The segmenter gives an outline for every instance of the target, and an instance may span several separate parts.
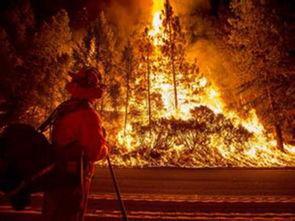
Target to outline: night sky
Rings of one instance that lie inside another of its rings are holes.
[[[41,0],[27,0],[30,1],[33,8],[36,16],[39,21],[47,18],[53,15],[62,8],[66,9],[71,17],[72,25],[76,26],[82,25],[80,24],[79,13],[84,9],[82,8],[87,8],[88,14],[90,19],[94,19],[97,15],[97,12],[103,9],[106,10],[111,9],[113,4],[119,5],[125,10],[129,12],[135,11],[142,7],[143,3],[148,7],[151,6],[152,2],[151,0],[90,0]],[[279,10],[281,15],[285,17],[284,19],[294,23],[295,0],[271,0],[273,7]],[[229,0],[206,0],[209,1],[211,6],[210,13],[213,15],[218,15],[220,8],[224,7],[228,7]],[[21,0],[2,0],[0,4],[0,8],[1,12],[13,7],[23,1]],[[189,2],[202,2],[199,0],[189,0]],[[191,8],[192,13],[196,9]],[[174,0],[179,2],[181,0]],[[185,0],[182,2],[185,3]]]

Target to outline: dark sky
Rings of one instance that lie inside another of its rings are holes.
[[[90,17],[92,17],[101,9],[110,7],[112,4],[116,4],[121,5],[127,7],[132,7],[137,5],[142,5],[142,2],[152,2],[152,0],[28,0],[31,4],[34,9],[36,15],[39,19],[43,19],[56,13],[59,9],[64,8],[69,12],[71,18],[75,18],[76,13],[84,7],[86,6],[89,13]],[[20,3],[27,0],[1,0],[1,12]],[[208,0],[214,3],[215,2],[226,2],[230,0]],[[201,1],[197,0],[195,1]]]
[[[144,6],[143,2],[147,2],[147,5],[153,1],[151,0],[0,0],[0,11],[4,11],[19,4],[23,1],[30,1],[32,6],[34,10],[37,21],[41,21],[57,13],[59,9],[63,8],[67,10],[70,16],[71,20],[73,26],[77,26],[81,25],[81,18],[80,14],[84,7],[86,7],[89,16],[91,20],[95,18],[98,14],[101,9],[109,10],[107,9],[113,10],[112,5],[120,5],[125,8],[126,11],[131,13],[137,10],[139,11],[136,13],[141,13],[140,8]],[[291,23],[295,20],[295,0],[263,0],[266,1],[271,1],[274,8],[279,9],[280,13],[284,20],[292,20]],[[219,6],[226,6],[230,0],[202,0],[205,1],[209,1],[212,7],[211,14],[217,14]],[[187,0],[181,0],[185,3]],[[202,1],[200,0],[194,0],[197,1]]]
[[[98,11],[103,8],[108,7],[106,6],[110,4],[110,0],[28,0],[26,1],[30,1],[37,19],[39,21],[43,20],[57,13],[57,11],[61,9],[62,8],[66,9],[70,15],[71,19],[75,21],[80,19],[76,16],[78,12],[83,9],[86,5],[90,12]],[[27,0],[1,0],[0,4],[0,8],[1,12],[2,12],[14,7],[22,2]]]

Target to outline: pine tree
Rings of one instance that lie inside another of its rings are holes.
[[[168,69],[172,74],[174,93],[174,104],[176,111],[178,108],[178,99],[177,86],[178,88],[177,79],[177,74],[180,60],[183,56],[184,51],[182,46],[183,42],[182,43],[183,38],[180,25],[179,18],[175,15],[169,0],[165,1],[164,17],[163,21],[164,33],[164,42],[162,50],[162,52],[169,60],[169,69]],[[178,43],[181,44],[179,48]]]
[[[101,98],[99,110],[100,109],[102,116],[104,110],[106,106],[110,106],[113,108],[114,112],[118,114],[118,110],[121,102],[120,98],[121,92],[121,87],[120,83],[122,77],[118,73],[120,69],[117,64],[119,59],[118,53],[115,49],[116,39],[113,32],[112,28],[105,15],[102,10],[98,18],[91,23],[90,23],[85,35],[81,42],[76,43],[76,46],[74,51],[73,56],[75,63],[75,69],[78,69],[84,66],[90,66],[95,67],[102,72],[103,82],[107,86],[107,93]]]
[[[32,44],[30,40],[32,36],[31,32],[33,32],[35,23],[34,15],[29,1],[24,1],[15,7],[8,10],[7,13],[3,13],[3,28],[0,26],[0,61],[0,92],[3,96],[5,101],[4,106],[6,114],[4,118],[1,122],[1,126],[6,125],[11,122],[17,121],[22,114],[27,110],[25,107],[25,98],[27,93],[30,89],[29,85],[31,85],[30,79],[27,79],[21,70],[25,62],[25,56],[32,46]]]
[[[21,70],[25,76],[30,82],[28,85],[26,99],[26,107],[29,111],[26,112],[26,119],[29,114],[30,115],[34,124],[38,123],[56,107],[61,102],[65,99],[65,93],[64,89],[70,66],[70,58],[72,50],[71,33],[69,26],[69,19],[66,10],[61,10],[47,22],[43,23],[39,31],[34,35],[32,47],[26,57],[26,62]]]
[[[276,99],[278,86],[277,83],[281,75],[280,70],[280,63],[282,62],[284,55],[282,40],[278,26],[278,19],[274,12],[264,4],[254,0],[244,1],[236,0],[231,3],[231,8],[234,13],[235,17],[229,20],[231,27],[228,42],[233,53],[233,57],[237,68],[238,67],[241,83],[239,87],[239,91],[242,95],[246,104],[259,109],[263,115],[274,127],[277,140],[277,145],[279,149],[283,150],[283,138],[281,128],[281,118],[280,113],[282,110],[283,104]]]
[[[154,48],[153,50],[152,40],[150,36],[148,34],[148,29],[145,29],[145,30],[140,37],[138,44],[139,46],[139,51],[141,55],[140,57],[140,61],[143,65],[143,71],[142,69],[143,75],[145,80],[144,80],[143,84],[146,85],[147,97],[147,103],[148,123],[149,127],[150,127],[152,119],[152,102],[151,81],[151,76],[152,72],[154,69],[154,59],[152,55]]]
[[[86,66],[89,66],[98,67],[97,53],[96,48],[95,38],[92,27],[88,27],[85,34],[81,40],[77,42],[75,42],[75,45],[73,51],[73,62],[74,60],[73,69],[76,71]]]
[[[106,85],[108,85],[110,90],[108,91],[111,99],[114,105],[118,104],[117,100],[120,95],[119,87],[118,89],[119,83],[115,77],[115,72],[114,68],[116,61],[118,55],[115,52],[115,46],[116,40],[112,29],[103,11],[102,10],[99,17],[96,21],[94,26],[95,46],[96,44],[97,60],[102,64],[104,72],[104,78],[103,80]],[[105,98],[101,100],[101,111],[104,111],[104,106]],[[117,109],[116,105],[114,108]]]
[[[134,77],[135,61],[135,57],[133,47],[131,44],[130,40],[128,40],[124,49],[122,53],[122,60],[124,65],[123,68],[125,77],[126,85],[126,91],[125,104],[124,123],[124,137],[126,134],[127,127],[128,121],[128,117],[130,101],[131,93],[131,81]]]
[[[172,75],[172,80],[174,95],[174,106],[176,111],[180,110],[179,103],[178,91],[183,81],[187,85],[191,85],[189,84],[193,82],[191,80],[195,78],[197,74],[196,71],[197,71],[196,64],[192,64],[188,62],[185,56],[186,51],[188,46],[188,42],[186,38],[189,35],[182,28],[179,17],[175,15],[172,7],[169,0],[165,0],[165,7],[163,13],[162,11],[163,21],[163,28],[161,50],[162,62],[166,63],[166,67],[164,71]]]
[[[62,10],[55,15],[48,22],[43,22],[39,28],[35,24],[33,11],[30,6],[29,1],[25,1],[8,13],[10,27],[7,33],[3,28],[0,33],[1,41],[1,45],[0,56],[7,60],[1,59],[1,77],[0,90],[4,92],[5,98],[8,104],[9,112],[9,116],[6,120],[6,123],[17,121],[27,122],[36,126],[42,121],[57,104],[65,99],[65,95],[64,88],[70,64],[70,57],[72,45],[71,42],[71,31],[69,27],[69,19],[66,11]]]

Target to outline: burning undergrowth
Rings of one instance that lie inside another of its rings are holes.
[[[212,110],[205,106],[200,106],[192,110],[192,118],[188,120],[171,119],[163,118],[152,122],[150,126],[143,126],[140,124],[133,124],[135,140],[131,151],[124,147],[115,148],[114,151],[116,156],[113,160],[116,165],[130,167],[134,166],[147,167],[157,167],[161,166],[180,167],[194,168],[199,167],[268,167],[292,165],[294,158],[282,153],[274,148],[265,147],[264,144],[257,148],[257,138],[255,134],[250,132],[243,126],[234,124],[232,120],[227,118],[222,114],[215,114]],[[256,145],[254,149],[252,145]]]

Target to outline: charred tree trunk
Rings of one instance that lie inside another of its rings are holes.
[[[172,34],[172,25],[173,24],[169,23],[169,33],[170,47],[170,54],[171,70],[173,78],[174,97],[174,105],[176,112],[178,109],[178,97],[177,90],[176,73],[175,69],[174,52],[174,40]]]
[[[105,106],[105,97],[108,96],[110,85],[107,84],[110,83],[110,79],[108,79],[106,78],[110,76],[112,69],[112,58],[111,60],[112,55],[110,54],[105,55],[109,57],[109,58],[103,62],[104,64],[104,73],[105,77],[102,76],[102,83],[106,85],[107,85],[107,90],[105,91],[105,95],[101,97],[100,106],[100,111],[102,117],[103,115],[103,114]]]
[[[100,109],[99,107],[100,111],[100,115],[102,116],[103,115],[104,107],[104,96],[102,96],[100,102]],[[102,83],[105,83],[103,77],[102,79]]]
[[[131,93],[132,85],[131,87],[133,77],[134,65],[134,60],[135,62],[133,51],[133,47],[129,40],[128,40],[127,44],[124,49],[123,54],[123,60],[125,64],[125,69],[126,77],[125,75],[126,85],[126,92],[125,105],[124,124],[124,136],[126,136],[127,131],[128,119],[129,109],[129,105]]]
[[[126,82],[126,92],[125,109],[124,126],[124,137],[126,134],[128,119],[128,112],[129,106],[130,90],[130,77],[132,72],[131,63],[130,59],[128,59],[127,63]]]
[[[147,58],[147,85],[148,95],[147,99],[149,100],[147,100],[148,106],[148,118],[149,128],[151,131],[151,123],[152,119],[151,106],[151,92],[150,77],[151,73],[150,60],[150,55],[148,55]]]
[[[272,121],[274,125],[274,129],[276,136],[277,148],[282,151],[284,152],[284,141],[282,132],[281,127],[278,121],[279,119],[277,115],[277,113],[275,109],[275,105],[271,92],[269,79],[266,73],[265,75],[264,73],[264,77],[267,83],[266,89],[267,95],[269,101],[269,105],[272,113]]]
[[[280,125],[276,123],[275,126],[275,130],[276,136],[277,146],[280,150],[284,152],[285,151],[284,148],[284,141],[282,131]]]

